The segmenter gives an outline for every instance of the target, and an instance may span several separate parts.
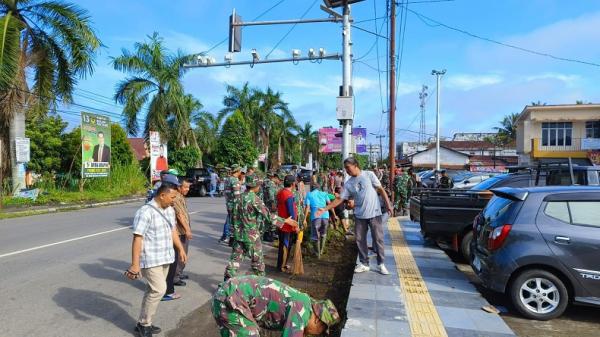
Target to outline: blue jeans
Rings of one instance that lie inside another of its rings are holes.
[[[221,240],[225,240],[230,237],[231,216],[229,212],[228,213],[225,222],[223,226],[223,231],[222,235]]]
[[[217,185],[211,183],[210,188],[209,195],[212,197],[214,197],[214,195],[216,192]]]

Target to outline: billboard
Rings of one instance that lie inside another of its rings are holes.
[[[111,143],[111,130],[110,119],[105,116],[82,112],[81,115],[82,120],[81,127],[82,151],[82,172],[81,174],[83,178],[108,177],[110,173]]]
[[[160,172],[168,169],[168,154],[167,143],[163,144],[161,141],[159,132],[154,131],[150,131],[149,135],[150,147],[151,182],[152,181],[160,180]]]
[[[335,136],[336,134],[341,135],[342,130],[338,128],[323,128],[319,129],[318,138],[321,153],[341,153],[342,147],[342,137]],[[362,154],[367,154],[366,132],[366,128],[353,128],[352,130],[351,153]]]

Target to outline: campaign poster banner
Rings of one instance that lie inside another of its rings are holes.
[[[367,148],[366,137],[367,135],[366,128],[353,128],[352,131],[353,148],[355,148],[355,152],[353,153],[360,154],[366,154],[367,152]]]
[[[111,127],[109,117],[83,112],[81,114],[82,121],[81,126],[82,152],[82,178],[108,177],[110,173],[111,147]]]
[[[161,142],[160,136],[159,132],[154,131],[150,131],[149,136],[150,150],[151,180],[152,182],[160,180],[160,172],[164,170],[168,170],[168,153],[167,144]]]
[[[319,140],[320,152],[325,153],[341,153],[342,145],[342,137],[336,137],[336,133],[341,133],[341,130],[337,128],[320,128],[318,134]]]
[[[325,153],[341,153],[342,147],[342,138],[335,135],[341,135],[342,130],[338,128],[320,128],[318,137],[319,137],[320,152]],[[366,128],[353,128],[352,133],[351,146],[352,150],[350,152],[357,154],[367,154]]]

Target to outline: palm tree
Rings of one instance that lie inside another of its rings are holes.
[[[122,55],[111,59],[115,69],[132,75],[119,83],[118,83],[114,97],[117,102],[124,105],[123,114],[127,132],[131,135],[136,135],[139,130],[138,118],[145,114],[144,137],[148,137],[149,131],[158,131],[165,139],[169,134],[168,120],[172,119],[177,120],[173,124],[182,129],[172,131],[178,133],[189,129],[190,115],[191,111],[185,111],[194,105],[185,94],[181,80],[185,70],[182,65],[190,60],[190,56],[183,55],[181,51],[170,55],[163,45],[163,39],[159,37],[158,33],[154,33],[148,40],[134,45],[134,52],[123,50]]]
[[[208,156],[212,156],[216,150],[223,120],[223,116],[221,114],[215,115],[205,111],[201,111],[197,116],[195,120],[196,128],[195,130],[201,151]]]
[[[45,114],[49,106],[53,108],[58,100],[69,104],[72,100],[72,93],[78,79],[84,78],[93,72],[94,56],[102,44],[91,27],[90,17],[87,11],[74,4],[60,1],[24,0],[0,0],[0,87],[0,143],[14,145],[12,137],[24,137],[26,109],[31,113]],[[6,165],[1,169],[6,169],[11,162],[10,151],[2,150],[2,161]],[[20,183],[15,180],[17,176],[17,166],[13,164],[13,187],[17,187]],[[30,88],[25,74],[31,74]]]
[[[284,102],[280,92],[274,92],[269,86],[265,92],[257,91],[256,94],[259,100],[259,106],[253,119],[260,136],[260,144],[263,148],[267,158],[269,158],[269,151],[272,131],[277,124],[281,126],[281,131],[284,132],[285,128],[285,121],[292,121],[295,126],[295,121],[288,107],[288,103]],[[265,168],[268,169],[268,162],[265,163]]]
[[[513,113],[504,117],[502,121],[500,122],[501,126],[499,127],[494,127],[498,134],[499,139],[504,143],[509,143],[517,138],[516,137],[517,125],[517,121],[520,115],[519,113]]]
[[[227,85],[226,89],[227,93],[224,98],[223,101],[224,108],[219,112],[219,117],[222,121],[229,115],[238,110],[242,113],[242,115],[250,127],[254,142],[257,143],[260,136],[256,127],[255,119],[259,104],[259,90],[250,87],[247,81],[240,89],[231,85]]]
[[[316,130],[312,130],[312,126],[310,122],[306,122],[303,127],[299,128],[298,135],[300,141],[301,149],[301,154],[302,160],[307,160],[309,152],[314,155],[318,153],[318,133]]]

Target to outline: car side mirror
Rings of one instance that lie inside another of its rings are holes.
[[[470,182],[471,181],[468,180],[464,181],[464,184],[469,184]]]
[[[428,178],[431,180],[435,180],[435,178],[436,177],[432,176]]]

